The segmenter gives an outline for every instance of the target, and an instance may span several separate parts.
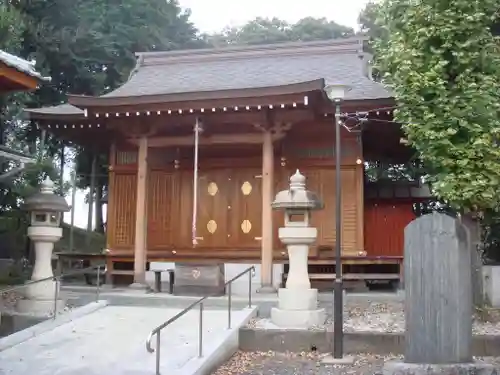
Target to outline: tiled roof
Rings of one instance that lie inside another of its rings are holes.
[[[369,78],[368,55],[362,52],[361,40],[356,38],[316,42],[307,42],[278,44],[261,46],[251,46],[215,49],[144,53],[138,55],[138,66],[127,83],[102,97],[124,97],[241,89],[269,87],[287,85],[320,79],[324,79],[326,83],[342,83],[352,86],[346,100],[388,98],[392,95],[380,84]]]
[[[138,62],[128,81],[114,91],[97,98],[88,98],[95,102],[111,100],[115,102],[125,98],[131,99],[140,97],[146,101],[148,96],[157,98],[167,95],[218,92],[286,86],[321,80],[328,84],[339,83],[349,85],[352,89],[347,93],[346,100],[364,100],[392,98],[391,93],[379,83],[371,79],[369,62],[370,56],[362,51],[363,38],[350,38],[317,42],[299,42],[267,45],[230,47],[215,49],[189,50],[161,52],[137,53]],[[83,110],[68,104],[58,106],[27,110],[34,116],[83,116]]]
[[[84,111],[83,110],[73,106],[69,104],[61,104],[61,105],[45,107],[41,108],[31,108],[26,110],[26,112],[33,113],[57,113],[63,115],[84,115]]]

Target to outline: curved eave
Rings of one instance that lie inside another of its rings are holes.
[[[0,77],[3,82],[2,87],[0,91],[4,92],[15,91],[27,91],[36,89],[40,84],[50,82],[52,78],[43,76],[34,69],[34,65],[30,62],[8,53],[0,49]]]
[[[65,104],[60,106],[40,108],[24,109],[23,112],[28,119],[35,120],[53,120],[76,121],[85,119],[84,111],[76,107],[69,105]]]
[[[37,89],[40,83],[47,82],[41,78],[29,74],[22,71],[20,71],[13,67],[8,66],[0,62],[0,77],[1,87],[0,92],[8,92],[25,91],[29,91]]]
[[[242,98],[260,97],[295,94],[323,90],[325,83],[324,79],[318,79],[318,80],[279,86],[224,90],[165,94],[157,95],[130,96],[124,97],[116,97],[106,96],[100,97],[78,96],[68,96],[69,103],[76,107],[84,109],[95,107],[108,107],[166,103],[200,101]]]

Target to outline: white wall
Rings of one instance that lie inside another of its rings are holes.
[[[171,262],[150,262],[150,271],[147,271],[145,276],[147,284],[153,284],[154,282],[154,270],[160,270],[175,269],[175,263]],[[162,277],[162,283],[164,282],[168,282],[168,273],[166,272],[162,272],[161,279]]]
[[[225,276],[226,282],[253,265],[255,268],[255,275],[252,279],[252,291],[254,292],[261,287],[261,264],[241,263],[225,263]],[[244,295],[248,295],[248,276],[245,275],[233,282],[232,291],[235,294]],[[281,283],[283,270],[283,264],[275,264],[273,267],[273,285],[275,288],[279,288]]]

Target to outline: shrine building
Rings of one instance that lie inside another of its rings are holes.
[[[318,238],[309,255],[309,269],[312,282],[332,284],[335,267],[335,168],[342,168],[342,247],[344,278],[350,280],[398,282],[403,256],[403,229],[415,216],[413,204],[428,197],[418,181],[395,182],[369,179],[366,170],[371,163],[408,164],[415,152],[403,143],[401,127],[391,120],[395,104],[390,92],[372,78],[369,54],[363,51],[364,39],[351,38],[336,40],[179,51],[138,53],[136,66],[125,83],[117,89],[99,97],[69,95],[68,105],[28,110],[30,119],[57,137],[79,144],[95,153],[109,155],[109,176],[106,249],[95,249],[106,259],[110,283],[143,283],[150,262],[164,262],[166,267],[207,265],[220,271],[226,280],[253,264],[257,266],[256,287],[278,287],[286,278],[288,268],[286,251],[278,238],[278,228],[283,225],[283,213],[270,210],[275,193],[288,187],[289,177],[298,169],[307,179],[307,188],[317,193],[324,203],[325,208],[313,213],[312,225],[318,228]],[[334,154],[335,134],[334,105],[325,95],[324,86],[339,83],[351,88],[341,105],[342,131],[342,159],[340,167],[335,165]]]

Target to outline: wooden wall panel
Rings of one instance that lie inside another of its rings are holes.
[[[335,246],[335,194],[335,169],[316,169],[307,171],[303,170],[302,172],[306,177],[306,185],[308,189],[316,193],[323,202],[324,204],[324,209],[313,212],[311,226],[318,228],[318,238],[316,242],[318,246]]]
[[[361,250],[362,247],[358,246],[358,238],[357,234],[358,230],[358,214],[357,207],[363,201],[358,198],[360,193],[357,188],[357,172],[355,168],[342,170],[342,231],[343,235],[342,244],[344,252],[356,253]]]
[[[173,230],[173,242],[174,248],[177,247],[192,248],[192,218],[193,196],[193,176],[192,172],[186,171],[177,171],[174,173],[173,196],[176,199],[171,203],[174,205],[173,216],[175,219],[172,226]]]
[[[173,241],[172,234],[172,218],[173,210],[172,203],[176,198],[173,194],[173,185],[174,183],[172,174],[159,171],[151,171],[149,174],[148,189],[148,222],[147,226],[148,230],[147,237],[148,250],[160,249],[171,246]]]
[[[321,247],[329,247],[334,248],[336,239],[335,230],[336,221],[335,214],[335,169],[312,169],[307,172],[303,171],[303,173],[307,178],[307,185],[308,189],[316,192],[323,201],[325,207],[323,210],[315,211],[312,216],[312,225],[318,227],[318,236],[317,245]],[[358,170],[360,166],[342,169],[342,180],[343,184],[342,195],[342,246],[343,254],[350,255],[354,255],[361,251],[363,247],[358,234],[358,229],[360,220],[358,206],[362,201],[362,192],[359,188],[360,184],[358,182],[359,175]]]
[[[404,242],[404,229],[415,217],[413,210],[413,204],[407,201],[375,200],[368,200],[365,204],[364,224],[365,236],[364,240],[365,244],[365,250],[369,256],[403,256]]]
[[[137,177],[133,174],[128,174],[110,173],[109,200],[108,206],[109,212],[109,219],[107,227],[108,248],[115,250],[118,249],[133,249],[134,245],[135,231],[135,213],[136,207]]]
[[[289,188],[289,179],[292,174],[290,170],[285,167],[275,167],[274,174],[274,179],[275,185],[274,192],[275,196],[278,192]],[[281,210],[273,210],[273,231],[274,235],[273,240],[273,246],[275,250],[279,249],[284,252],[286,249],[285,245],[280,241],[278,233],[279,228],[284,225],[284,212]]]
[[[288,167],[292,169],[299,167],[303,168],[306,167],[335,166],[335,133],[334,124],[330,121],[299,125],[294,126],[284,140],[281,152],[286,159]],[[349,132],[343,127],[341,127],[341,136],[342,140],[341,155],[341,162],[342,166],[356,166],[356,160],[362,158],[362,148],[361,139],[359,133],[353,132]]]

